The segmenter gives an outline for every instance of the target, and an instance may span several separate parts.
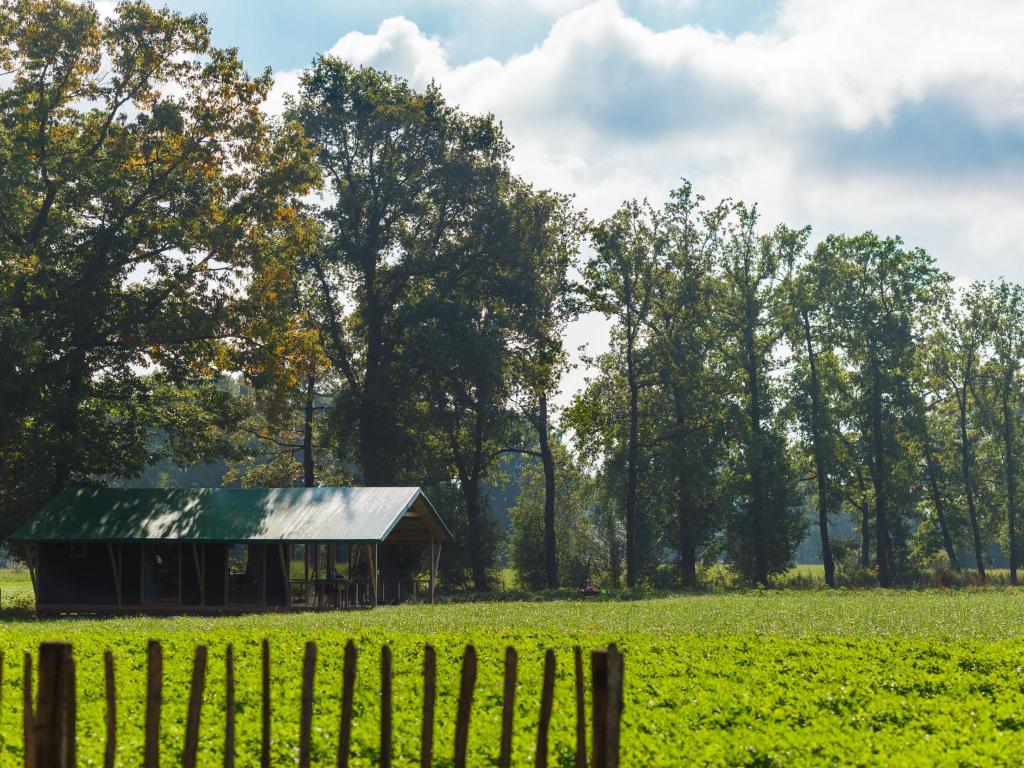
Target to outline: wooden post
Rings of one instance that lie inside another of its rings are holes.
[[[116,692],[113,656],[111,650],[105,650],[104,655],[105,681],[106,711],[106,742],[104,758],[104,768],[114,768],[116,756]]]
[[[349,760],[354,693],[354,685],[356,674],[357,651],[353,641],[349,640],[345,645],[342,688],[341,718],[338,747],[337,762],[337,768],[347,768]]]
[[[622,702],[622,685],[623,663],[622,657],[613,643],[606,651],[593,651],[591,655],[592,689],[592,768],[619,768],[619,731]]]
[[[463,658],[459,699],[458,703],[454,753],[454,768],[466,768],[466,758],[471,709],[476,676],[477,661],[475,648],[471,645],[467,645]]]
[[[196,768],[202,700],[205,684],[207,657],[207,646],[199,645],[195,651],[187,714],[184,748],[182,762],[183,768]]]
[[[199,550],[199,544],[192,543],[191,548],[197,580],[198,589],[200,597],[200,605],[205,606],[206,602],[205,593],[205,570],[202,565]]]
[[[535,756],[535,765],[539,768],[547,768],[548,762],[548,735],[553,703],[555,668],[556,661],[553,649],[547,649],[545,657],[536,751]]]
[[[261,722],[261,757],[260,762],[261,768],[270,768],[271,715],[270,670],[270,652],[269,641],[265,638],[262,642],[262,699]]]
[[[502,709],[502,725],[499,758],[498,763],[499,768],[511,768],[511,761],[517,670],[517,654],[515,648],[508,646],[505,655],[503,700]]]
[[[587,764],[586,731],[585,700],[585,689],[582,653],[580,646],[574,646],[575,677],[576,721],[576,747],[574,768],[586,768]]]
[[[229,643],[226,648],[225,663],[225,727],[223,768],[234,768],[235,758],[235,719],[236,711],[234,665],[233,645]]]
[[[76,768],[76,750],[75,674],[71,643],[45,642],[40,645],[37,704],[34,720],[34,768]]]
[[[436,652],[432,645],[426,643],[424,650],[423,672],[424,676],[423,702],[421,732],[421,749],[420,764],[421,768],[431,768],[432,764],[434,713],[436,698]]]
[[[311,736],[313,701],[313,690],[317,652],[316,642],[306,642],[302,678],[299,743],[299,768],[310,768]]]
[[[381,649],[381,721],[380,744],[380,768],[391,768],[392,756],[392,659],[391,650],[388,645],[383,645]]]
[[[121,606],[123,602],[122,597],[122,586],[120,569],[115,555],[113,543],[107,543],[107,549],[112,571],[113,580],[114,580],[117,605]]]
[[[144,768],[159,768],[159,743],[162,700],[162,650],[158,641],[152,640],[148,643],[147,654],[147,692],[145,722]]]
[[[378,543],[373,543],[371,551],[371,574],[373,594],[372,601],[372,605],[375,609],[378,604],[379,569],[379,563],[378,558],[379,554]]]
[[[432,535],[430,545],[431,546],[430,553],[429,576],[429,594],[430,604],[434,604],[436,580],[435,538]]]
[[[22,687],[22,695],[23,716],[22,720],[23,736],[23,747],[25,768],[34,768],[35,749],[34,744],[34,718],[32,684],[33,676],[33,662],[31,654],[27,652],[24,655]]]

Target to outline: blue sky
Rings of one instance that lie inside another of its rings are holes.
[[[764,225],[811,226],[816,238],[832,232],[898,234],[910,245],[924,247],[961,282],[1002,276],[1024,282],[1024,4],[1019,0],[516,0],[383,0],[371,1],[171,0],[173,9],[207,12],[216,45],[236,46],[252,71],[270,65],[275,71],[275,91],[266,108],[275,112],[296,88],[300,69],[321,51],[399,74],[419,88],[435,80],[449,100],[469,112],[494,112],[515,146],[515,170],[534,184],[574,194],[595,219],[607,216],[625,199],[644,196],[659,204],[684,176],[711,201],[727,197],[759,203]],[[601,338],[601,328],[590,318],[572,329],[571,343]]]

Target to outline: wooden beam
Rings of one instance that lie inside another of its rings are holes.
[[[278,543],[278,552],[280,559],[281,568],[283,580],[284,600],[285,605],[291,605],[290,576],[289,568],[290,564],[290,546],[287,546],[283,543]]]
[[[193,542],[191,546],[198,584],[201,605],[206,605],[205,592],[205,576],[204,569],[200,562],[200,558],[198,544]]]
[[[430,545],[429,578],[429,600],[432,605],[434,602],[436,575],[435,546],[435,539],[431,536]]]
[[[38,545],[30,544],[26,544],[24,548],[25,559],[29,571],[36,605],[38,606],[39,602],[37,565],[38,567]]]
[[[113,543],[107,542],[107,549],[115,584],[115,588],[117,599],[117,603],[119,606],[123,604],[122,594],[121,571],[115,556]]]

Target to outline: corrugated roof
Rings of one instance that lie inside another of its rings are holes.
[[[418,487],[347,487],[343,488],[272,488],[132,489],[70,489],[62,491],[33,518],[11,536],[11,541],[127,541],[161,539],[180,539],[196,541],[246,541],[251,540],[353,542],[383,541],[413,504],[428,527],[443,541],[454,540],[429,501]]]

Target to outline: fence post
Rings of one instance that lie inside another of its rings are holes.
[[[384,644],[381,649],[381,721],[380,744],[380,768],[391,768],[392,750],[392,658],[390,646]]]
[[[500,748],[498,763],[499,768],[511,768],[511,761],[515,697],[517,672],[517,653],[514,647],[508,646],[505,653],[504,680],[502,714],[502,726]]]
[[[271,726],[270,657],[269,640],[265,638],[262,642],[262,699],[261,722],[261,755],[260,762],[261,768],[271,768],[270,759]]]
[[[147,652],[147,692],[145,722],[145,735],[144,768],[159,768],[159,752],[160,724],[162,700],[162,650],[159,641],[151,640],[148,645]]]
[[[475,683],[477,662],[475,649],[472,645],[468,645],[465,650],[463,660],[457,714],[454,755],[454,768],[466,768],[466,757],[471,708]]]
[[[31,654],[27,652],[24,655],[22,684],[23,690],[22,702],[23,710],[22,724],[24,761],[25,768],[33,768],[35,755],[34,740],[34,717],[32,688],[33,672],[33,662]]]
[[[338,747],[337,762],[337,768],[347,768],[349,760],[354,694],[354,685],[356,674],[357,650],[351,638],[346,644],[344,652],[344,659],[342,689],[341,718]]]
[[[312,716],[313,704],[313,690],[315,670],[317,655],[317,647],[315,642],[310,641],[306,643],[303,667],[299,743],[299,768],[309,768],[310,764]]]
[[[613,643],[606,651],[593,651],[591,655],[592,689],[592,768],[619,768],[619,733],[622,703],[623,657]]]
[[[423,687],[423,699],[421,733],[421,749],[420,764],[421,768],[431,768],[432,762],[434,715],[436,696],[436,653],[432,645],[426,644],[424,648],[423,671],[424,678]]]
[[[106,650],[104,654],[105,682],[106,710],[106,742],[104,760],[104,768],[114,768],[116,756],[116,692],[113,657],[111,650]]]
[[[226,648],[225,663],[225,734],[224,745],[223,768],[234,768],[235,760],[235,716],[236,712],[235,691],[234,660],[233,645],[229,643]]]
[[[207,647],[200,645],[195,651],[187,714],[184,748],[182,764],[184,768],[196,768],[197,753],[202,701],[205,683],[207,656]]]
[[[552,712],[555,670],[555,655],[553,649],[547,649],[545,656],[544,670],[535,761],[536,768],[547,768],[548,762],[548,734]]]
[[[37,706],[34,722],[34,765],[38,768],[75,768],[75,675],[71,643],[45,642],[40,645]]]

